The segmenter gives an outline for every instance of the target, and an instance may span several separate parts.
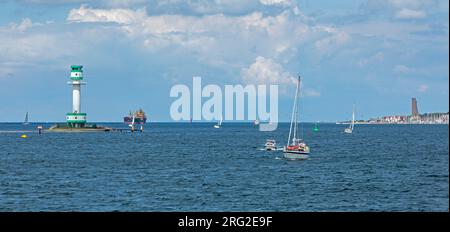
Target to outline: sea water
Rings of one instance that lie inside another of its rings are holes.
[[[303,161],[284,160],[282,151],[262,151],[266,139],[275,139],[279,146],[286,144],[290,124],[282,123],[274,132],[261,132],[250,123],[224,123],[220,129],[214,129],[213,123],[147,123],[144,133],[111,132],[89,133],[37,133],[36,124],[27,125],[4,123],[0,124],[0,211],[449,211],[449,125],[356,125],[353,135],[342,133],[346,125],[320,124],[320,132],[313,132],[313,124],[302,124],[303,137],[311,149],[310,159]],[[125,128],[123,124],[98,123],[105,126]],[[47,129],[52,124],[43,124]],[[20,138],[25,133],[29,138]]]

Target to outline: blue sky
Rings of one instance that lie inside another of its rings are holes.
[[[69,78],[71,64],[83,64],[86,84],[82,91],[82,110],[88,113],[88,121],[119,121],[130,110],[143,107],[153,121],[170,121],[170,105],[175,99],[169,97],[170,89],[175,84],[192,84],[192,76],[202,76],[204,84],[280,84],[279,115],[281,121],[289,120],[294,89],[288,79],[300,72],[303,78],[301,115],[305,121],[334,121],[350,119],[352,106],[356,104],[358,117],[366,119],[383,115],[410,114],[412,97],[417,97],[420,112],[447,112],[449,107],[449,22],[448,1],[430,0],[357,0],[345,1],[305,0],[210,0],[160,0],[91,1],[81,0],[54,1],[50,0],[0,0],[0,121],[21,121],[28,110],[32,121],[65,121],[65,113],[71,111],[71,87],[66,84]]]

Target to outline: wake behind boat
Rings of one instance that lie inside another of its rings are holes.
[[[301,80],[299,75],[298,79],[296,91],[293,108],[291,119],[289,134],[287,145],[283,149],[284,156],[286,159],[297,160],[301,160],[309,158],[310,149],[303,140],[302,138],[297,138],[298,134],[299,102],[300,82]]]

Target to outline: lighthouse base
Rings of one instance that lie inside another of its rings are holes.
[[[83,128],[87,125],[84,123],[67,123],[67,126],[71,128]]]
[[[87,114],[85,113],[67,113],[66,116],[67,125],[70,127],[77,128],[81,128],[85,127],[87,121],[86,118],[87,118]]]
[[[81,127],[74,127],[73,125],[65,124],[58,124],[54,126],[53,125],[50,129],[49,127],[49,131],[58,132],[101,132],[110,131],[113,129],[112,128],[100,126],[98,126],[95,124],[83,124],[83,126]]]

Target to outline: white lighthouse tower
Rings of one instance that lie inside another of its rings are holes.
[[[71,81],[68,82],[68,84],[72,85],[73,89],[73,99],[72,112],[66,114],[67,124],[71,127],[80,128],[85,126],[86,122],[86,113],[82,113],[81,110],[81,85],[85,85],[86,84],[83,80],[83,72],[82,70],[83,66],[79,65],[72,65],[71,68]]]

